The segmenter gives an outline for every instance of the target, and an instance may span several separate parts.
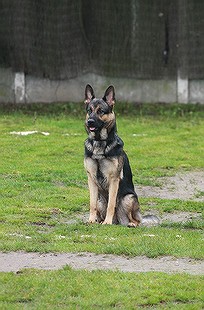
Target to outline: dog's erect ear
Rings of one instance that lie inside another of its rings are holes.
[[[92,85],[87,84],[85,90],[85,99],[84,103],[87,104],[93,99],[95,98],[94,92],[92,87],[90,86]]]
[[[112,107],[114,106],[115,102],[115,91],[113,86],[111,86],[113,85],[109,86],[105,92],[103,99],[106,102]]]

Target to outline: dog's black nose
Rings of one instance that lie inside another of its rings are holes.
[[[95,122],[95,120],[93,119],[88,119],[87,123],[88,127],[90,127],[94,126]]]

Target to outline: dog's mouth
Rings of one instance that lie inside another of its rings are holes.
[[[96,131],[96,127],[88,127],[90,132],[92,132]]]

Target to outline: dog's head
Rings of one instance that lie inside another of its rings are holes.
[[[93,88],[88,84],[85,89],[85,100],[86,110],[87,112],[85,125],[86,129],[90,136],[94,137],[93,138],[97,135],[97,137],[100,133],[103,135],[107,135],[108,133],[115,123],[115,116],[113,110],[114,105],[115,101],[115,93],[114,88],[113,86],[109,86],[106,90],[104,95],[103,98],[99,99],[95,98],[95,96]],[[101,139],[103,138],[101,135]]]

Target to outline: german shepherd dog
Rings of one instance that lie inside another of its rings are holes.
[[[115,91],[113,86],[109,86],[106,90],[103,99],[96,99],[93,88],[88,84],[85,89],[85,103],[87,112],[85,126],[88,136],[85,142],[85,156],[84,163],[88,178],[88,183],[90,194],[90,210],[89,223],[93,223],[98,222],[104,224],[120,224],[131,227],[136,227],[142,220],[137,194],[134,189],[132,178],[132,174],[128,158],[123,149],[124,143],[117,134],[115,115],[113,109],[115,102]]]

